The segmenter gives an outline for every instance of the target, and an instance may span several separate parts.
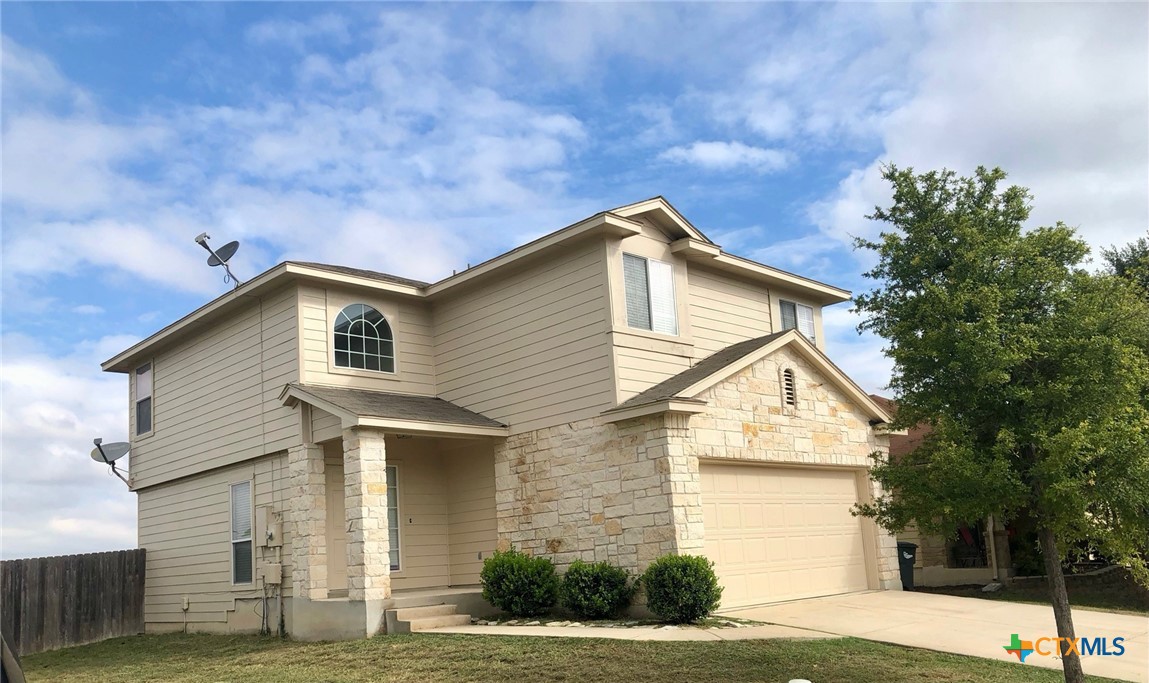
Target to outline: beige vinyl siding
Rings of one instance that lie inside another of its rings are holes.
[[[462,294],[437,302],[433,312],[439,396],[510,425],[513,433],[522,432],[595,415],[611,405],[611,374],[609,345],[605,337],[608,320],[602,262],[604,251],[601,241],[593,240],[574,246],[561,257],[540,262]]]
[[[430,439],[398,439],[387,437],[387,465],[397,465],[399,504],[400,550],[400,570],[392,573],[392,590],[398,590],[446,586],[449,579],[447,516],[447,492],[441,457]]]
[[[387,464],[397,466],[400,522],[400,570],[391,573],[393,590],[447,586],[449,579],[448,537],[448,502],[447,483],[442,460],[433,439],[399,439],[389,435],[386,439]],[[336,459],[341,443],[327,443],[325,447],[328,499],[344,499],[343,463]],[[329,535],[328,552],[334,555],[343,555],[344,561],[328,562],[328,568],[344,572],[342,585],[331,584],[329,588],[335,590],[346,588],[346,538]],[[328,533],[333,534],[334,518],[329,518]]]
[[[636,348],[618,345],[614,346],[614,355],[618,386],[618,401],[622,402],[664,380],[689,368],[692,360],[687,356],[681,355],[681,346],[676,348],[669,345],[654,344],[652,348]]]
[[[337,288],[327,288],[311,285],[300,285],[299,292],[302,344],[303,382],[326,385],[425,395],[435,395],[435,369],[431,315],[427,303],[379,292],[361,292]],[[351,303],[364,303],[378,309],[387,319],[395,339],[396,370],[394,374],[336,368],[331,353],[334,320],[340,309]]]
[[[347,531],[344,479],[343,450],[342,439],[323,443],[325,466],[324,464],[326,509],[325,527],[327,535],[325,539],[327,562],[327,587],[329,591],[347,591]]]
[[[443,451],[448,481],[448,520],[450,559],[450,585],[457,586],[478,584],[484,559],[495,551],[497,540],[493,447],[488,441],[468,441],[455,443],[455,448]]]
[[[343,428],[341,419],[337,416],[315,407],[310,407],[312,442],[319,443],[334,439],[340,439],[338,454],[342,458],[342,447],[341,443]]]
[[[286,454],[281,453],[139,491],[138,497],[138,538],[140,547],[147,550],[147,580],[145,588],[145,620],[149,629],[163,628],[162,624],[183,624],[185,617],[182,607],[183,596],[189,597],[189,609],[185,618],[189,624],[224,624],[233,618],[237,599],[262,598],[260,567],[264,559],[275,560],[276,549],[255,547],[254,582],[248,585],[231,585],[230,484],[247,480],[253,483],[253,517],[265,506],[282,515],[289,506],[291,493]],[[291,526],[284,524],[285,537],[281,555],[284,566],[284,595],[290,595]]]
[[[694,346],[694,355],[696,359],[704,358],[726,347],[744,340],[771,334],[770,294],[764,287],[741,281],[721,273],[705,270],[692,264],[688,274],[689,286],[689,306]]]
[[[138,489],[288,448],[299,437],[295,411],[282,405],[277,398],[284,385],[298,378],[296,295],[292,287],[254,301],[219,323],[195,333],[154,357],[153,433],[133,439],[132,476]],[[129,417],[134,424],[134,410]]]

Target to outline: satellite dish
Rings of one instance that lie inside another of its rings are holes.
[[[232,241],[217,250],[211,255],[207,261],[208,265],[213,267],[223,265],[235,254],[239,247],[239,241]]]
[[[127,485],[130,489],[132,485],[130,481],[119,472],[116,467],[115,461],[128,454],[130,447],[130,443],[119,442],[103,445],[102,438],[94,438],[93,443],[96,447],[91,453],[92,460],[109,465],[112,473]]]
[[[96,448],[92,450],[91,455],[92,459],[101,463],[111,463],[128,454],[130,448],[130,444],[125,442],[118,442],[102,445],[97,443]]]
[[[208,251],[210,255],[207,261],[208,265],[213,267],[222,265],[226,273],[225,282],[234,282],[236,289],[240,286],[241,282],[237,279],[231,271],[228,265],[228,260],[235,254],[239,246],[239,241],[233,241],[226,244],[218,250],[214,250],[206,241],[211,238],[206,232],[200,234],[195,238],[195,242]]]

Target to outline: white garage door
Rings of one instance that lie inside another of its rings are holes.
[[[861,521],[849,513],[857,498],[856,478],[853,471],[843,471],[761,466],[702,464],[701,471],[705,535],[705,553],[713,562],[724,590],[722,604],[724,608],[865,590],[868,585]]]

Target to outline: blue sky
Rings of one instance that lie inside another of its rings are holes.
[[[1001,166],[1035,194],[1034,225],[1064,220],[1096,246],[1132,241],[1149,227],[1149,10],[1145,4],[645,4],[19,3],[2,3],[3,248],[3,557],[88,551],[134,545],[134,499],[86,456],[93,436],[126,439],[126,380],[99,372],[98,362],[226,290],[220,271],[208,269],[192,237],[206,230],[216,243],[244,241],[233,268],[245,279],[286,258],[318,260],[433,280],[599,211],[661,193],[728,251],[859,291],[865,257],[850,250],[850,236],[876,234],[864,214],[889,197],[878,176],[881,162],[970,172],[979,164]],[[826,317],[829,354],[867,389],[880,390],[890,372],[878,340],[857,337],[848,306],[837,306]]]

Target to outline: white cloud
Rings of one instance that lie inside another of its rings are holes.
[[[760,173],[768,173],[785,169],[791,162],[791,155],[781,150],[749,146],[741,142],[705,141],[697,141],[686,146],[676,146],[662,152],[659,158],[672,162],[696,165],[709,170],[726,171],[744,169]]]
[[[105,313],[105,309],[101,306],[90,304],[83,304],[72,307],[72,312],[82,315],[100,315]]]
[[[246,33],[247,40],[257,45],[283,44],[296,49],[303,49],[309,41],[322,39],[345,43],[350,40],[349,22],[345,16],[328,13],[312,18],[307,21],[287,20],[271,20],[258,23],[249,27]]]
[[[77,343],[75,351],[61,357],[44,353],[38,340],[12,335],[3,336],[4,370],[0,379],[0,417],[4,426],[0,444],[0,484],[3,488],[0,556],[7,558],[96,551],[135,546],[135,498],[121,481],[109,475],[107,467],[91,461],[92,438],[99,436],[107,442],[126,440],[127,421],[125,406],[126,381],[122,375],[103,375],[92,370],[106,357],[136,341],[135,337],[115,336]]]
[[[1149,80],[1149,46],[1144,29],[1149,13],[1145,4],[991,5],[935,5],[923,20],[928,39],[911,61],[910,96],[878,121],[884,151],[870,165],[852,170],[831,197],[813,207],[812,216],[825,232],[843,239],[848,233],[873,235],[880,226],[869,225],[861,216],[889,200],[889,191],[880,177],[882,161],[923,170],[947,167],[969,176],[977,165],[1000,166],[1011,174],[1009,182],[1028,186],[1035,196],[1032,224],[1051,224],[1059,219],[1076,226],[1095,247],[1132,240],[1149,222]]]

